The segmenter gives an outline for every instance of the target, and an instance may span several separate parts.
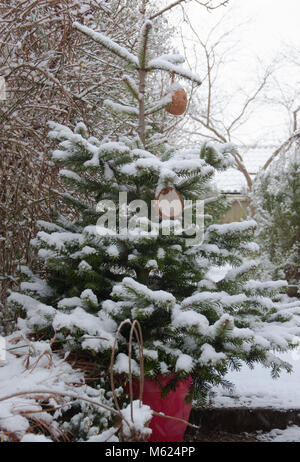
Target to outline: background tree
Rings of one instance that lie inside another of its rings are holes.
[[[290,290],[290,295],[296,295],[300,272],[299,266],[300,256],[300,150],[299,137],[293,137],[265,172],[261,172],[255,181],[252,196],[252,203],[255,208],[257,221],[257,237],[261,247],[264,275],[266,277],[287,279],[290,285],[295,287]]]
[[[183,11],[185,27],[191,34],[189,49],[185,44],[185,53],[191,68],[204,67],[203,85],[198,89],[194,88],[194,93],[192,98],[188,116],[178,128],[185,143],[188,137],[193,140],[209,139],[219,142],[231,142],[238,146],[249,145],[248,140],[241,134],[243,128],[247,126],[256,115],[262,104],[262,100],[271,84],[271,79],[276,68],[276,60],[266,65],[257,60],[257,69],[251,85],[246,90],[242,85],[231,86],[229,66],[233,69],[235,68],[235,54],[239,47],[239,34],[247,24],[243,23],[233,26],[231,22],[232,10],[228,10],[213,26],[203,31],[196,29],[187,11]],[[249,192],[252,190],[253,179],[245,166],[242,156],[237,148],[234,153],[235,167],[244,175]],[[185,42],[186,32],[181,32],[182,42]],[[260,140],[258,136],[256,143],[259,144]]]
[[[269,139],[270,127],[262,136],[262,132],[257,133],[251,128],[258,116],[266,115],[268,111],[273,111],[279,114],[278,124],[281,128],[281,138],[274,135],[274,139],[271,143],[280,145],[274,151],[270,149],[269,158],[261,168],[266,170],[280,152],[290,144],[293,135],[297,127],[297,119],[299,111],[299,103],[297,95],[297,65],[298,59],[296,49],[293,54],[291,46],[279,51],[266,65],[258,57],[255,70],[253,58],[249,58],[251,63],[246,79],[241,80],[240,84],[230,76],[241,66],[236,60],[236,56],[240,56],[240,37],[247,27],[250,20],[237,24],[234,20],[234,9],[228,9],[218,20],[199,28],[193,16],[193,9],[182,9],[182,19],[178,35],[181,39],[190,68],[205,70],[203,77],[203,85],[199,88],[192,89],[192,96],[187,118],[177,121],[176,134],[184,143],[207,139],[223,142],[232,142],[236,145],[246,148],[253,145],[266,144],[265,139]],[[238,148],[234,154],[236,168],[241,171],[245,178],[248,191],[252,190],[255,178],[251,172],[248,172]],[[286,78],[287,74],[291,76],[288,83]],[[276,125],[271,129],[276,133]]]

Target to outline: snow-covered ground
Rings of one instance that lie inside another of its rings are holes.
[[[222,407],[236,407],[240,406],[257,407],[271,407],[279,409],[296,408],[300,408],[300,348],[292,352],[281,354],[279,357],[293,365],[293,372],[289,374],[283,371],[278,379],[271,379],[270,370],[258,365],[252,370],[245,366],[238,372],[230,372],[226,378],[235,385],[234,390],[230,392],[222,387],[215,387],[213,390],[215,394],[214,401],[214,405]],[[221,268],[214,268],[206,275],[215,281],[221,280],[230,268],[229,264],[228,266]]]
[[[299,352],[282,354],[281,358],[293,365],[293,372],[290,374],[283,372],[279,378],[275,380],[271,378],[269,370],[259,365],[252,370],[244,366],[241,371],[229,373],[227,377],[235,386],[234,391],[231,393],[220,387],[213,388],[215,393],[213,404],[218,407],[237,407],[244,406],[252,408],[262,407],[263,408],[269,407],[279,409],[299,409],[300,413],[300,356]],[[300,442],[300,427],[294,425],[284,429],[274,429],[268,433],[260,433],[256,437],[263,442]]]
[[[277,429],[272,430],[271,432],[259,435],[257,438],[263,442],[299,442],[300,440],[300,427],[296,426],[291,426],[283,430]]]
[[[228,374],[226,378],[235,386],[233,391],[231,392],[221,387],[215,387],[214,405],[222,407],[236,407],[240,406],[255,407],[270,407],[278,409],[285,409],[300,408],[300,354],[295,351],[292,353],[281,354],[281,358],[293,365],[293,372],[289,374],[283,371],[278,379],[272,379],[269,369],[264,368],[259,365],[252,370],[245,366],[238,372],[232,372]]]

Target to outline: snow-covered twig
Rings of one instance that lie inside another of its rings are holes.
[[[138,61],[136,57],[132,54],[125,48],[117,44],[117,43],[110,39],[105,35],[79,23],[76,20],[73,24],[74,28],[75,28],[84,34],[92,39],[96,42],[100,43],[103,47],[107,49],[126,61],[130,64],[136,68],[138,68]]]

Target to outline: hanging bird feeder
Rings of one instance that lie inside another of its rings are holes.
[[[172,102],[166,107],[166,111],[171,114],[174,115],[181,115],[185,112],[187,105],[187,96],[185,91],[180,84],[174,82],[174,75],[172,75],[172,84],[169,91],[172,95]]]
[[[182,197],[180,193],[173,187],[164,187],[155,198],[154,206],[156,210],[162,218],[174,220],[173,219],[183,216],[182,215],[184,207],[184,202]]]

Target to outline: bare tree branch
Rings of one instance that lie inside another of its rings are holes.
[[[236,123],[241,120],[250,104],[254,101],[255,101],[257,97],[262,90],[265,86],[267,81],[271,74],[271,71],[267,70],[267,71],[262,81],[259,85],[255,92],[254,91],[253,95],[248,98],[247,99],[239,114],[231,123],[228,128],[229,133],[230,132]]]
[[[181,3],[185,2],[187,0],[178,0],[174,2],[161,10],[150,17],[150,20],[152,20],[158,17],[159,16],[164,14],[165,12],[170,10]]]
[[[294,111],[293,112],[293,130],[296,131],[298,127],[297,118],[298,113],[300,110],[300,106]]]
[[[277,149],[274,152],[263,166],[263,170],[266,170],[268,167],[272,162],[282,151],[282,150],[287,148],[291,145],[294,140],[300,138],[300,133],[295,133],[289,138]]]
[[[176,6],[188,0],[176,0],[176,1],[172,3],[150,17],[150,21],[162,15]],[[211,0],[207,1],[208,2],[203,2],[196,0],[196,1],[199,5],[203,6],[208,10],[214,10],[222,6],[226,6],[228,4],[229,0],[222,1],[220,2],[216,5],[215,6],[211,5]]]
[[[205,122],[199,118],[193,115],[190,115],[191,119],[196,120],[194,121],[198,122],[204,127],[216,135],[219,141],[224,142],[224,143],[228,141],[218,130],[206,122]]]
[[[232,45],[232,40],[233,34],[236,29],[231,27],[224,29],[224,25],[225,15],[212,27],[204,38],[200,34],[194,27],[190,18],[185,13],[185,19],[197,40],[203,54],[202,58],[205,62],[206,74],[203,79],[204,84],[205,94],[200,97],[199,103],[200,111],[194,104],[195,112],[188,115],[191,119],[199,124],[210,133],[209,138],[223,143],[230,142],[235,131],[245,122],[250,107],[256,100],[266,86],[267,82],[273,71],[270,66],[266,69],[264,74],[258,83],[256,89],[240,102],[240,107],[236,115],[228,120],[223,113],[230,102],[230,98],[222,100],[218,97],[218,79],[223,66],[226,62],[224,55],[228,56],[228,52],[232,52],[232,48],[236,45],[236,41]],[[237,150],[233,155],[236,167],[244,176],[249,189],[251,192],[253,180],[244,163],[241,155]],[[206,137],[208,135],[203,133],[201,129],[198,132],[197,127],[193,127],[193,133]],[[202,2],[196,1],[203,6],[211,6],[211,2]],[[224,42],[231,39],[228,47],[224,47]],[[242,22],[238,27],[242,26],[246,22]],[[222,117],[218,115],[221,109]],[[222,6],[222,2],[217,6]]]
[[[210,0],[206,2],[202,2],[198,0],[195,1],[198,3],[198,4],[207,8],[207,10],[214,10],[222,6],[227,6],[227,5],[229,2],[229,0],[221,1],[216,5],[215,6],[211,5],[212,0]]]

